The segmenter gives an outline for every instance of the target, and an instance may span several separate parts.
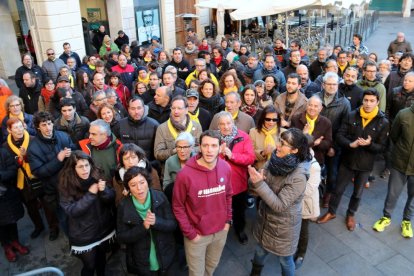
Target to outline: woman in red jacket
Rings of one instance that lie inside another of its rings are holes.
[[[223,111],[218,114],[218,124],[221,140],[220,157],[228,162],[232,170],[231,180],[233,192],[232,203],[234,228],[239,241],[242,244],[247,244],[248,238],[244,231],[245,225],[245,211],[246,207],[245,203],[247,194],[248,166],[253,164],[255,160],[255,153],[253,148],[253,144],[248,134],[243,131],[237,129],[234,123],[231,113]]]

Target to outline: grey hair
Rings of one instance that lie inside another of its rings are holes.
[[[107,136],[110,136],[112,132],[111,133],[110,125],[103,120],[102,119],[98,119],[94,121],[93,120],[90,124],[90,127],[94,126],[98,126],[99,127],[105,132],[106,132]]]
[[[114,89],[110,88],[109,88],[105,91],[105,95],[108,97],[109,96],[116,95],[117,97],[116,91]]]
[[[296,71],[299,69],[306,69],[308,73],[309,71],[309,70],[307,66],[302,64],[301,64],[296,67]]]
[[[236,96],[237,101],[239,102],[241,101],[241,97],[240,94],[233,91],[234,92],[229,92],[225,97],[226,100],[227,98],[227,97],[232,95]]]
[[[106,95],[104,91],[103,90],[99,90],[95,92],[92,96],[92,101],[95,101],[98,96],[103,95],[106,97]]]
[[[63,65],[59,68],[59,71],[64,68],[68,69],[69,70],[70,70],[69,66],[65,64]]]
[[[404,76],[404,80],[406,77],[413,77],[414,76],[414,72],[412,71],[411,71],[405,74],[407,75]]]
[[[231,120],[234,125],[234,121],[232,116],[230,112],[226,111],[222,111],[216,114],[217,118],[217,122],[220,122],[222,118],[227,117]]]
[[[194,64],[197,62],[203,62],[204,65],[206,65],[206,60],[202,58],[197,58],[195,59],[194,60]]]
[[[165,68],[165,72],[171,72],[172,70],[176,70],[177,72],[177,68],[171,65],[169,65]]]
[[[195,140],[193,136],[190,133],[186,132],[181,132],[177,137],[175,140],[175,144],[176,146],[179,141],[184,141],[188,142],[192,147],[195,143]]]
[[[323,77],[323,82],[325,82],[329,79],[335,79],[336,83],[340,82],[339,81],[339,78],[337,74],[333,72],[327,72]]]
[[[391,71],[391,62],[388,60],[382,60],[378,63],[378,67],[383,64],[387,65],[388,69],[388,71]]]
[[[323,105],[322,98],[321,100],[320,96],[316,95],[314,95],[309,98],[307,103],[309,104],[311,101],[311,100],[315,100],[319,102],[321,105],[321,106]]]

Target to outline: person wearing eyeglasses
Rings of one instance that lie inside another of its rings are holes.
[[[358,80],[356,84],[364,90],[368,89],[369,88],[373,88],[377,90],[380,96],[380,100],[379,107],[382,112],[385,112],[386,108],[386,89],[380,78],[377,75],[378,68],[376,63],[372,61],[368,61],[364,63],[363,68],[363,79]]]
[[[56,52],[52,49],[50,48],[46,50],[47,60],[43,61],[42,68],[43,70],[51,79],[56,80],[59,74],[59,68],[63,67],[65,65],[64,61],[59,58],[56,58],[55,53]]]
[[[337,134],[341,126],[342,122],[347,116],[351,110],[350,101],[338,92],[339,77],[336,73],[328,72],[323,76],[323,90],[316,94],[322,101],[322,110],[320,114],[326,117],[331,121],[332,127],[332,137],[336,137]],[[339,166],[341,152],[341,148],[336,144],[334,139],[332,146],[329,148],[325,162],[327,170],[327,188],[323,198],[322,207],[327,208],[331,194],[334,190],[336,185],[336,178]]]
[[[169,119],[158,127],[156,133],[154,145],[154,154],[156,159],[164,163],[170,156],[178,152],[176,151],[175,140],[181,132],[189,132],[195,139],[195,151],[198,150],[199,138],[202,132],[201,125],[197,122],[192,120],[188,113],[188,99],[180,95],[173,98],[171,102],[171,111]]]

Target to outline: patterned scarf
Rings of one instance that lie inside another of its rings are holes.
[[[229,146],[233,140],[237,135],[237,133],[238,131],[236,126],[234,124],[231,132],[229,135],[223,135],[220,131],[221,141],[226,143],[227,146]]]
[[[258,106],[254,105],[248,105],[246,104],[241,107],[241,111],[251,116],[252,117],[256,115],[254,114],[256,114],[258,110]]]
[[[287,155],[284,157],[280,158],[276,156],[276,151],[273,151],[273,152],[270,159],[268,164],[268,168],[270,172],[273,176],[285,176],[292,172],[298,165],[300,162],[296,155],[292,154]]]
[[[169,118],[167,122],[168,128],[170,132],[174,139],[175,140],[179,134],[180,133],[183,131],[190,133],[193,127],[192,120],[189,119],[191,118],[187,115],[186,121],[186,125],[184,126],[180,124],[178,124],[171,119],[171,117]]]

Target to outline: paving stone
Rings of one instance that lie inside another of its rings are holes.
[[[374,267],[366,264],[368,263],[353,251],[352,253],[342,256],[328,263],[339,275],[350,276],[357,276],[366,275],[364,276],[373,275],[377,276],[381,275],[385,275]]]
[[[376,266],[376,268],[382,272],[386,275],[392,275],[396,276],[399,275],[403,276],[408,275],[414,275],[414,268],[413,263],[408,260],[401,255],[399,254]]]

